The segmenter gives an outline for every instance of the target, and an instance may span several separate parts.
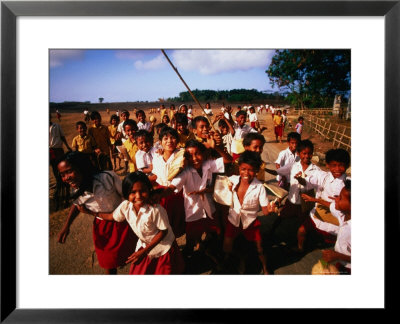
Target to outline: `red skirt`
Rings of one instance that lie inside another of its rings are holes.
[[[283,131],[283,125],[278,125],[280,126],[275,126],[275,135],[278,136],[282,137]]]
[[[209,218],[209,217],[190,222],[186,222],[186,236],[196,241],[200,241],[201,237],[204,232],[207,233],[214,232],[218,234],[219,235],[221,231],[220,227],[216,218],[217,217],[215,214],[213,215],[214,219]]]
[[[250,126],[255,129],[256,125],[256,122],[252,122],[251,121]]]
[[[169,251],[160,257],[151,259],[147,256],[143,258],[141,262],[137,264],[132,263],[130,269],[129,274],[137,275],[150,274],[179,274],[183,273],[185,265],[181,252],[178,247],[178,246],[175,240]]]
[[[136,236],[127,222],[120,222],[101,220],[97,218],[94,218],[93,227],[93,239],[96,253],[100,267],[107,269],[113,269],[124,265],[129,256],[135,251],[137,240]]]
[[[257,219],[251,223],[246,229],[243,229],[242,224],[241,222],[239,226],[240,227],[236,227],[228,220],[225,231],[225,236],[229,238],[233,238],[237,237],[240,233],[243,233],[244,237],[249,241],[261,241],[261,234],[260,232],[261,222]]]
[[[159,204],[166,209],[170,225],[176,238],[177,238],[185,234],[185,216],[184,203],[183,192],[182,189],[179,193],[175,193],[167,197],[162,198]],[[166,188],[161,186],[158,188]]]

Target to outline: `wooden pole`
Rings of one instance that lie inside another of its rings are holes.
[[[194,100],[200,107],[201,108],[210,124],[211,128],[215,131],[212,121],[209,119],[207,114],[200,103],[194,95],[180,74],[175,66],[174,66],[169,58],[163,49],[161,49],[162,52],[168,61],[171,66],[178,76],[183,83]]]

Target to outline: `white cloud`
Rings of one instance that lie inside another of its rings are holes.
[[[165,57],[161,54],[156,57],[148,61],[143,61],[141,60],[135,61],[134,65],[136,69],[141,70],[154,70],[165,67],[167,63]]]
[[[223,72],[245,71],[254,68],[267,68],[275,51],[273,50],[175,50],[172,54],[172,60],[175,66],[179,69],[197,71],[202,74],[208,75]]]
[[[85,50],[50,50],[50,66],[51,68],[58,67],[64,65],[66,61],[71,60],[79,60],[83,59]]]

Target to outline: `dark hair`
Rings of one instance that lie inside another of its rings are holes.
[[[235,116],[236,116],[237,119],[240,115],[242,115],[246,117],[247,117],[247,115],[246,111],[243,111],[241,110],[237,112]]]
[[[170,110],[171,108],[175,109],[175,105],[173,104],[170,105]]]
[[[113,114],[112,116],[111,114],[110,121],[110,125],[113,119],[117,120],[118,125],[120,121],[120,117],[115,114]]]
[[[101,116],[99,112],[97,111],[93,111],[92,113],[91,111],[90,118],[92,120],[94,120],[98,118],[101,119]]]
[[[277,110],[277,114],[280,112],[282,115],[282,111],[281,110]]]
[[[164,119],[165,116],[167,119],[167,123],[171,122],[170,121],[170,119],[168,115],[166,114],[164,114],[161,120]]]
[[[184,125],[188,125],[188,119],[186,114],[182,113],[176,113],[175,115],[175,119],[176,123],[178,123]]]
[[[206,153],[207,151],[207,149],[204,144],[196,140],[192,139],[190,140],[188,140],[185,144],[185,149],[187,148],[194,147],[198,148],[201,153]]]
[[[301,135],[299,133],[295,132],[291,132],[287,135],[287,139],[288,143],[291,139],[294,139],[298,141],[299,143],[301,140]]]
[[[199,116],[195,117],[192,121],[192,127],[193,125],[195,129],[197,128],[197,124],[201,121],[202,121],[209,125],[210,124],[207,118],[203,116]]]
[[[240,156],[238,162],[239,167],[243,162],[250,165],[256,169],[257,171],[259,170],[262,163],[262,161],[260,155],[260,154],[250,151],[244,151]]]
[[[131,119],[127,119],[123,124],[123,128],[125,131],[125,127],[128,125],[131,126],[136,132],[138,129],[138,127],[136,121],[135,121]]]
[[[229,127],[227,123],[224,119],[220,119],[218,122],[218,127]]]
[[[185,107],[187,111],[188,108],[187,105],[183,104],[179,107],[179,111],[180,110],[184,107]]]
[[[121,112],[121,116],[123,114],[127,115],[127,118],[131,117],[130,116],[130,114],[128,110],[124,110]]]
[[[252,106],[250,106],[249,108],[249,112],[252,108],[255,112],[255,108]]]
[[[152,185],[146,174],[140,171],[135,171],[137,172],[130,173],[123,179],[122,184],[122,191],[124,199],[128,200],[129,196],[130,193],[133,186],[136,182],[140,182],[144,184],[148,189],[150,194],[152,190]]]
[[[76,124],[76,128],[80,125],[81,126],[85,129],[87,129],[87,127],[86,123],[82,121],[78,121]]]
[[[69,164],[71,168],[78,172],[82,177],[82,182],[77,192],[73,194],[72,199],[75,199],[81,195],[86,191],[93,192],[93,176],[101,171],[94,165],[90,159],[89,155],[78,151],[72,151],[67,153],[57,160],[57,165],[64,161]]]
[[[298,121],[303,120],[305,119],[301,116],[298,118]]]
[[[345,184],[344,188],[351,193],[351,181],[350,179],[346,179],[344,182],[344,186]]]
[[[136,116],[138,119],[139,114],[143,114],[146,118],[146,115],[144,111],[143,110],[139,110],[136,112]]]
[[[169,135],[173,136],[175,138],[179,141],[179,136],[177,132],[174,128],[166,126],[161,129],[159,136],[159,140],[162,140],[163,137]]]
[[[251,133],[246,134],[243,140],[243,146],[245,147],[250,146],[252,141],[255,140],[259,140],[263,143],[261,144],[264,145],[266,141],[263,135],[262,135],[258,133],[253,132]]]
[[[314,147],[313,143],[309,140],[303,140],[299,142],[297,146],[297,152],[300,152],[306,148],[310,148],[312,152],[314,151]]]
[[[330,163],[331,161],[335,161],[344,163],[346,166],[347,168],[350,164],[350,155],[346,150],[342,149],[338,148],[340,149],[331,149],[328,151],[326,153],[325,157],[326,163]]]
[[[149,141],[149,142],[153,143],[153,137],[151,133],[146,130],[142,129],[138,131],[137,131],[134,136],[135,140],[140,137],[144,137],[145,139],[145,141]]]
[[[163,123],[158,123],[160,124],[155,125],[155,128],[157,132],[158,130],[164,128],[162,127],[167,127],[167,124]]]

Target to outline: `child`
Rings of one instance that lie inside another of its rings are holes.
[[[185,147],[185,143],[189,140],[195,138],[194,134],[188,130],[188,119],[185,113],[176,113],[175,116],[175,120],[176,122],[175,127],[178,133],[179,137],[178,148],[180,148]]]
[[[164,104],[161,104],[160,107],[160,117],[162,121],[163,117],[166,113],[166,109]]]
[[[127,175],[122,184],[122,189],[124,200],[112,213],[92,213],[96,216],[109,221],[123,222],[127,221],[132,229],[139,239],[137,243],[135,252],[127,258],[126,263],[132,262],[130,269],[129,274],[178,274],[183,273],[184,267],[184,262],[168,220],[166,210],[161,206],[151,204],[150,199],[152,188],[151,182],[146,175],[140,172],[135,172]]]
[[[299,158],[296,152],[298,143],[300,142],[301,138],[299,134],[295,132],[292,132],[287,135],[288,148],[280,152],[276,161],[275,160],[276,170],[286,165],[291,164],[299,160]],[[277,176],[278,185],[288,191],[289,187],[288,179],[282,176],[278,175]]]
[[[307,232],[312,231],[322,240],[328,243],[334,243],[336,239],[336,234],[339,226],[320,220],[318,217],[318,203],[328,207],[333,200],[331,197],[339,196],[340,190],[344,187],[344,183],[347,177],[345,173],[350,164],[350,155],[346,150],[340,149],[331,149],[326,154],[325,158],[329,171],[329,172],[319,170],[308,177],[299,181],[306,185],[310,186],[316,190],[316,194],[315,198],[303,194],[302,196],[304,200],[317,203],[310,213],[310,217],[308,217],[299,229],[298,234],[298,245],[299,251],[303,251],[305,238],[306,238]],[[342,220],[339,219],[339,225]]]
[[[301,135],[302,133],[304,121],[304,118],[300,116],[298,119],[298,122],[295,127],[297,133]]]
[[[131,119],[127,119],[124,123],[123,127],[126,134],[128,138],[123,144],[123,145],[126,150],[129,161],[128,159],[129,172],[133,172],[137,169],[136,165],[136,161],[135,157],[138,150],[138,148],[137,144],[135,140],[135,134],[138,130],[137,125],[135,121]]]
[[[190,256],[193,251],[194,246],[200,243],[202,234],[206,232],[207,234],[213,232],[219,235],[220,231],[220,226],[212,196],[214,182],[213,173],[224,173],[224,163],[230,163],[231,157],[226,153],[220,158],[214,160],[209,158],[209,154],[207,148],[201,143],[195,140],[190,140],[186,143],[185,150],[185,155],[188,165],[183,172],[179,174],[171,181],[170,190],[183,190],[186,226],[186,239],[185,254]]]
[[[99,172],[93,166],[87,156],[79,152],[71,152],[63,156],[58,164],[58,168],[63,182],[69,184],[75,191],[73,197],[74,200],[69,212],[68,217],[58,237],[58,243],[65,243],[71,224],[81,211],[86,213],[88,209],[93,212],[108,212],[114,210],[122,201],[122,190],[120,177],[111,171]],[[117,274],[117,268],[124,265],[127,258],[132,252],[132,248],[136,241],[135,236],[126,222],[118,223],[105,221],[95,217],[93,221],[93,237],[95,249],[100,267],[104,268],[107,274]]]
[[[255,242],[259,258],[261,262],[264,274],[268,274],[266,259],[263,252],[260,230],[261,223],[257,218],[257,214],[261,206],[264,215],[268,215],[272,210],[268,200],[264,186],[256,179],[256,175],[260,167],[262,162],[260,157],[256,152],[246,151],[239,157],[239,171],[240,175],[235,175],[228,178],[232,184],[233,198],[233,204],[229,210],[228,221],[226,225],[223,247],[227,260],[232,252],[235,237],[242,232],[247,240]]]
[[[279,138],[279,143],[282,143],[283,125],[283,121],[282,112],[281,110],[277,110],[276,114],[273,119],[274,124],[274,128],[275,132],[276,142],[278,142],[278,136]]]
[[[168,127],[167,125],[163,123],[160,123],[155,126],[156,139],[157,138],[159,138],[160,132],[162,128],[167,127]],[[155,142],[154,145],[153,145],[156,150],[157,151],[162,150],[161,141],[159,140]]]
[[[113,169],[111,161],[111,154],[110,154],[112,146],[110,140],[110,135],[109,131],[107,127],[101,124],[101,115],[97,111],[93,111],[90,116],[93,123],[92,127],[88,129],[88,134],[93,137],[96,143],[96,147],[95,152],[98,158],[99,168],[102,170],[111,170]]]
[[[166,114],[164,114],[162,118],[162,123],[167,124],[165,125],[170,126],[170,119],[168,115]]]
[[[118,154],[117,145],[121,145],[122,143],[121,139],[119,139],[118,131],[119,117],[114,114],[113,114],[110,119],[110,124],[108,127],[110,134],[110,142],[112,146],[112,154],[114,165],[114,170],[116,171],[121,169],[121,159]],[[118,159],[118,167],[117,169],[117,164],[116,162]]]
[[[77,151],[84,153],[89,154],[93,153],[96,147],[96,145],[95,141],[92,136],[87,135],[87,127],[85,122],[81,121],[80,121],[76,123],[76,128],[78,132],[79,135],[78,135],[73,138],[72,145],[71,145],[74,150]]]
[[[179,136],[176,130],[170,127],[163,127],[160,132],[159,137],[160,143],[161,141],[162,150],[161,154],[157,153],[153,156],[153,169],[152,173],[156,176],[154,182],[155,187],[164,189],[169,186],[170,186],[171,182],[168,178],[169,171],[172,163],[176,155],[179,151],[177,147]],[[185,226],[184,221],[185,217],[184,212],[184,205],[182,192],[178,192],[161,199],[160,204],[166,209],[171,226],[176,237],[179,237],[183,235]]]
[[[210,130],[210,124],[207,118],[203,116],[198,116],[193,119],[192,125],[193,127],[193,131],[196,140],[204,144],[210,151],[212,158],[217,158],[221,156],[219,152],[218,154],[217,148],[223,151],[223,144],[221,135],[219,132],[215,132]]]
[[[257,115],[253,106],[251,106],[249,110],[249,118],[250,126],[254,129],[259,130],[259,124],[258,120]]]
[[[206,104],[204,111],[205,115],[209,116],[209,117],[213,116],[213,114],[210,103],[209,102],[207,103]]]
[[[143,129],[151,133],[153,132],[153,130],[154,124],[150,122],[146,122],[146,116],[144,111],[142,110],[138,110],[136,113],[136,117],[138,121],[137,125],[138,129],[139,130]]]
[[[184,104],[180,106],[179,109],[179,113],[182,113],[186,115],[188,114],[188,109],[186,105]]]
[[[156,148],[152,147],[153,141],[153,136],[147,131],[142,129],[138,131],[135,135],[135,140],[139,150],[137,151],[135,156],[136,166],[138,170],[146,174],[151,180],[155,180],[155,178],[153,179],[150,177],[154,177],[152,173],[153,166],[152,163],[153,157],[156,152]]]
[[[231,155],[231,151],[232,141],[233,138],[231,129],[233,129],[233,128],[231,124],[227,119],[226,119],[225,115],[224,118],[219,119],[218,124],[218,126],[222,136],[223,145],[226,152]]]
[[[248,133],[244,138],[243,140],[243,144],[245,151],[249,151],[257,153],[260,157],[260,159],[263,151],[264,144],[266,143],[264,136],[258,133]],[[257,179],[262,182],[265,181],[265,168],[266,164],[263,160],[262,163],[257,174]],[[239,174],[238,170],[235,174]]]
[[[283,127],[282,136],[284,136],[284,132],[286,127],[288,117],[287,116],[287,111],[285,108],[282,113],[283,123]]]
[[[330,205],[330,209],[333,215],[339,219],[343,220],[340,224],[337,234],[337,239],[335,245],[334,250],[322,250],[322,257],[326,262],[339,261],[336,266],[342,274],[351,274],[351,181],[346,179],[345,185],[340,192],[339,196],[334,197],[334,201]]]
[[[59,122],[61,121],[61,115],[59,111],[57,109],[56,111],[56,115]]]
[[[236,114],[236,122],[233,127],[234,129],[233,139],[231,148],[232,156],[234,161],[238,159],[240,155],[243,151],[244,150],[242,144],[244,136],[249,133],[252,132],[256,133],[257,131],[251,127],[245,124],[246,120],[246,115],[247,115],[245,111],[238,111]]]
[[[274,115],[275,115],[276,108],[272,107],[274,106],[272,105],[271,104],[269,108],[271,113],[272,119],[273,120],[274,119]]]

